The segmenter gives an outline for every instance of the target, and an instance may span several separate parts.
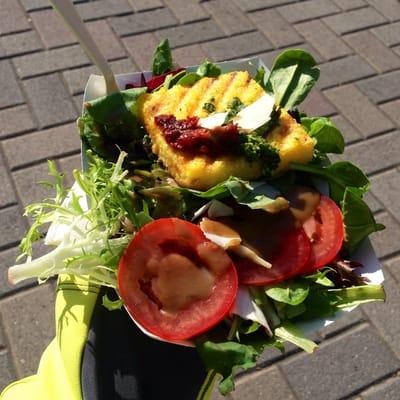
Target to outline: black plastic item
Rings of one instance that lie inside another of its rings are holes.
[[[156,341],[143,334],[136,326],[124,310],[109,311],[98,301],[95,308],[87,341],[83,354],[81,376],[83,400],[194,400],[206,375],[205,370],[195,349]]]

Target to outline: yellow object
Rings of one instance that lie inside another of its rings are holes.
[[[0,400],[81,400],[81,359],[86,342],[91,318],[98,294],[99,288],[75,277],[63,276],[58,281],[55,309],[56,336],[42,355],[37,374],[13,383],[6,387],[0,396]]]
[[[205,103],[212,103],[215,107],[215,112],[225,112],[234,97],[238,97],[244,105],[249,105],[265,94],[264,89],[250,77],[249,73],[244,71],[236,71],[220,75],[216,78],[202,78],[191,87],[176,85],[170,89],[161,88],[159,91],[143,96],[140,108],[142,119],[153,143],[152,151],[157,154],[175,180],[182,186],[201,190],[205,190],[230,177],[234,176],[249,180],[258,179],[262,174],[262,165],[258,162],[248,162],[244,157],[232,156],[225,156],[215,159],[205,155],[191,156],[172,148],[165,140],[161,131],[154,121],[155,116],[165,114],[172,114],[178,119],[184,119],[190,116],[207,117],[209,113],[202,108]],[[315,142],[307,133],[286,111],[282,110],[279,125],[274,131],[267,136],[266,140],[279,149],[281,160],[277,172],[286,170],[290,162],[306,163],[311,161]]]

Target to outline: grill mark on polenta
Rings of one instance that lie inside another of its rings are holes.
[[[216,93],[216,87],[220,81],[219,79],[213,78],[214,79],[210,79],[209,84],[202,97],[200,98],[196,108],[193,113],[193,115],[201,117],[205,117],[209,115],[209,113],[203,109],[204,104],[208,102],[211,102],[211,99],[213,99],[212,104],[216,105],[215,104],[216,100],[215,91]]]

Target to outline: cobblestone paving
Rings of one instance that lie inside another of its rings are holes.
[[[388,228],[373,237],[374,246],[385,267],[388,300],[386,305],[376,304],[363,307],[317,335],[317,340],[324,339],[319,352],[312,357],[292,350],[284,357],[272,351],[265,354],[256,370],[240,376],[235,399],[276,399],[323,400],[334,399],[400,399],[400,135],[400,5],[398,0],[215,0],[200,2],[192,0],[100,0],[74,2],[116,73],[147,69],[155,45],[162,37],[169,37],[174,47],[174,59],[183,65],[198,63],[206,57],[216,61],[258,54],[268,66],[280,50],[289,47],[302,47],[313,53],[320,64],[322,79],[302,108],[311,114],[330,116],[344,132],[348,146],[344,156],[354,161],[371,175],[372,192],[367,198],[378,218]],[[54,334],[53,319],[54,283],[48,283],[39,287],[33,281],[12,288],[6,284],[6,268],[16,258],[18,241],[30,222],[22,217],[23,206],[46,195],[46,189],[35,186],[35,182],[46,178],[46,159],[56,159],[58,166],[67,172],[79,166],[79,141],[74,122],[79,113],[85,81],[93,69],[74,39],[45,0],[0,0],[0,249],[1,278],[0,283],[0,389],[13,380],[35,372],[40,354]]]

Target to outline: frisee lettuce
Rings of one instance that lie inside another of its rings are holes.
[[[62,224],[66,231],[61,242],[53,251],[39,258],[9,268],[9,280],[14,283],[30,278],[38,277],[41,281],[57,274],[66,273],[84,276],[88,276],[89,281],[116,288],[116,271],[119,259],[123,251],[132,238],[132,234],[122,229],[121,221],[128,219],[137,230],[151,220],[146,207],[138,207],[132,199],[134,188],[133,180],[126,179],[128,172],[122,166],[126,153],[121,152],[115,165],[89,153],[89,167],[87,172],[79,171],[74,171],[74,176],[79,187],[86,197],[88,205],[87,209],[81,206],[79,196],[72,190],[67,192],[62,186],[61,177],[56,171],[54,164],[50,163],[52,176],[56,176],[56,198],[39,203],[32,204],[26,208],[26,215],[33,217],[33,223],[21,243],[21,249],[24,255],[30,256],[33,242],[42,237],[43,231],[49,223],[54,221],[58,224]]]

